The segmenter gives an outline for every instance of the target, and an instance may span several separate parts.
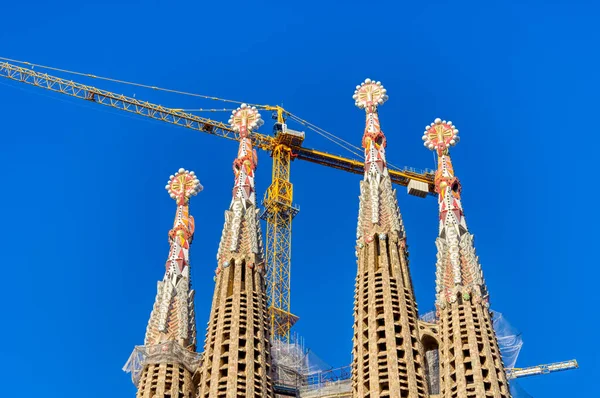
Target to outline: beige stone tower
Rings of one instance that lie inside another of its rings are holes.
[[[387,98],[386,91],[380,83],[368,79],[357,88],[354,97],[357,107],[366,109],[366,126],[362,143],[365,150],[365,170],[364,179],[360,184],[360,202],[357,233],[357,246],[358,268],[355,291],[352,379],[352,396],[358,398],[395,397],[428,397],[425,375],[423,352],[419,336],[417,309],[409,271],[406,238],[396,197],[387,169],[385,154],[386,140],[380,127],[377,109]]]
[[[235,185],[233,191],[233,197],[229,210],[225,212],[225,222],[217,257],[216,283],[206,337],[200,379],[199,398],[236,398],[241,397],[268,398],[273,396],[271,373],[271,358],[268,325],[263,249],[254,184],[254,173],[257,159],[250,137],[250,130],[263,122],[255,109],[243,105],[234,112],[230,123],[240,135],[240,144],[237,158],[234,162]]]
[[[438,249],[436,269],[436,306],[439,330],[439,358],[440,396],[446,398],[482,398],[486,397],[503,398],[510,397],[509,388],[488,305],[488,294],[480,265],[474,249],[473,236],[468,231],[461,203],[461,186],[459,180],[455,177],[448,149],[458,141],[458,130],[449,122],[437,120],[427,127],[423,139],[427,148],[437,151],[438,157],[438,168],[435,178],[436,191],[438,195],[440,224],[438,237],[436,243]]]
[[[136,398],[191,398],[195,396],[196,386],[193,377],[199,362],[196,351],[196,332],[194,308],[194,292],[191,288],[189,260],[189,251],[194,232],[194,219],[189,214],[189,200],[192,195],[196,195],[202,188],[194,173],[181,169],[170,179],[166,188],[177,203],[177,210],[173,227],[169,233],[170,251],[163,280],[158,283],[158,291],[147,328],[144,345],[136,347],[126,366],[126,370],[130,370],[137,387]]]

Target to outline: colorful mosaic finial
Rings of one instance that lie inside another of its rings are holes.
[[[196,342],[195,315],[193,299],[193,291],[191,287],[189,253],[194,234],[195,226],[194,218],[189,213],[189,200],[191,196],[196,196],[203,188],[194,172],[180,168],[176,174],[170,176],[169,181],[165,188],[177,203],[177,207],[173,227],[168,233],[170,249],[165,265],[166,270],[162,281],[158,282],[158,289],[155,303],[146,332],[145,345],[150,346],[172,341],[177,342],[181,347],[191,351],[195,350]]]
[[[184,205],[189,201],[190,197],[198,194],[203,188],[194,172],[180,168],[176,174],[169,177],[169,180],[165,188],[169,193],[170,197],[177,201],[177,205]]]
[[[353,96],[355,101],[355,105],[361,109],[365,109],[368,111],[374,111],[369,108],[375,108],[379,105],[382,105],[388,98],[386,93],[387,91],[379,81],[375,82],[368,78],[364,82],[357,86]]]
[[[365,232],[371,230],[374,224],[379,224],[381,214],[380,203],[381,199],[380,184],[383,178],[389,178],[385,153],[385,148],[387,144],[385,135],[381,129],[377,110],[378,106],[383,104],[388,99],[387,91],[379,81],[375,82],[370,79],[366,79],[361,85],[357,86],[353,96],[356,106],[361,109],[365,109],[366,115],[366,119],[365,128],[362,140],[362,146],[364,150],[365,159],[364,176],[365,183],[369,185],[370,196],[369,217],[370,221],[364,224],[366,229],[364,233],[365,239],[372,239],[371,232]],[[358,232],[357,235],[361,236],[364,232]],[[359,222],[359,229],[361,228],[362,222]],[[391,229],[399,229],[398,225]]]
[[[239,133],[242,138],[246,137],[249,131],[251,131],[263,125],[264,123],[256,107],[251,107],[246,104],[242,104],[242,105],[232,112],[232,115],[228,122],[232,126],[233,130]]]
[[[458,134],[459,130],[453,125],[451,121],[447,121],[436,118],[434,122],[425,127],[425,131],[423,136],[424,146],[432,150],[436,150],[440,154],[444,153],[450,146],[454,146],[459,140]]]
[[[458,130],[451,121],[446,121],[438,118],[428,126],[422,138],[426,147],[437,152],[438,158],[438,166],[435,176],[435,190],[438,194],[439,214],[439,236],[436,242],[438,249],[438,259],[436,267],[436,304],[438,311],[457,301],[459,296],[466,300],[472,298],[477,302],[487,302],[487,294],[482,272],[473,245],[473,237],[468,230],[461,200],[462,187],[460,181],[455,175],[448,149],[459,141]]]
[[[263,124],[261,117],[256,108],[243,104],[233,112],[229,122],[233,130],[240,133],[237,157],[233,162],[234,182],[232,193],[232,199],[229,209],[226,213],[226,220],[217,256],[219,264],[217,274],[223,268],[227,268],[232,261],[245,259],[247,266],[260,265],[262,271],[262,254],[260,225],[257,216],[255,185],[255,172],[258,160],[256,151],[252,146],[252,139],[249,132]]]

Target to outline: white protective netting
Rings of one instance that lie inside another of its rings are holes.
[[[276,386],[293,388],[299,391],[302,397],[320,396],[325,390],[338,393],[349,391],[350,387],[350,366],[334,369],[311,351],[304,348],[303,340],[296,335],[293,335],[290,342],[273,341],[271,349],[274,373],[274,381]]]
[[[131,373],[133,383],[137,386],[142,371],[145,365],[149,364],[166,363],[179,363],[184,366],[193,374],[200,364],[201,354],[189,351],[180,346],[177,342],[169,341],[164,343],[150,346],[136,346],[123,368],[124,372]]]
[[[499,347],[505,368],[514,368],[519,354],[523,344],[521,333],[512,327],[500,312],[493,312],[493,327],[496,333]]]
[[[509,381],[509,387],[512,398],[534,398],[529,394],[528,394],[514,379]]]
[[[512,327],[508,321],[504,317],[502,313],[491,311],[493,316],[492,320],[502,358],[506,368],[514,368],[519,354],[523,344],[521,333]],[[436,318],[435,311],[430,311],[420,316],[420,320],[431,323],[436,323]]]
[[[303,398],[325,396],[348,393],[351,391],[351,364],[340,368],[320,370],[309,374],[304,383],[299,389],[300,395]]]
[[[310,351],[305,349],[303,339],[294,334],[288,342],[277,340],[273,341],[271,348],[275,384],[283,386],[292,386],[298,388],[309,383],[312,376],[326,370],[331,369],[331,367]]]
[[[492,319],[494,331],[495,331],[501,355],[505,368],[514,368],[519,354],[523,344],[521,333],[514,329],[502,314],[498,312],[492,311]],[[439,362],[438,357],[440,353],[436,350],[426,351],[426,357],[427,365],[426,369],[429,385],[429,389],[434,393],[439,393]],[[531,398],[518,384],[515,380],[510,380],[509,384],[513,398]],[[430,311],[420,316],[421,321],[430,323],[436,323],[436,318],[435,311]]]
[[[301,339],[294,335],[288,342],[277,340],[272,341],[271,350],[272,363],[274,376],[274,381],[276,385],[295,387],[301,385],[306,377],[310,367],[306,353]]]

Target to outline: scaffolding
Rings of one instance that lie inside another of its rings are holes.
[[[335,370],[311,351],[305,348],[303,339],[294,333],[290,338],[289,342],[280,340],[273,340],[271,350],[275,391],[277,395],[308,397],[321,397],[336,394],[350,392],[351,386],[350,382],[351,370],[350,365]]]
[[[351,364],[343,367],[334,369],[323,370],[310,374],[306,379],[304,384],[300,387],[299,392],[300,397],[305,398],[339,397],[351,394]]]
[[[147,364],[172,363],[181,363],[192,375],[196,371],[200,364],[201,360],[201,354],[190,351],[180,346],[177,342],[172,341],[168,341],[160,344],[145,346],[135,346],[133,351],[122,370],[131,374],[133,383],[137,386],[143,369]]]
[[[280,388],[285,388],[296,389],[303,384],[309,371],[310,365],[304,347],[303,340],[296,335],[292,335],[289,341],[274,339],[272,343],[271,351],[273,374],[275,384]]]

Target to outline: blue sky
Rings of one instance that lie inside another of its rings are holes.
[[[577,358],[579,370],[522,380],[520,384],[535,397],[587,396],[600,369],[592,332],[598,328],[597,185],[592,178],[596,165],[595,126],[598,110],[597,7],[590,2],[552,1],[489,2],[488,7],[462,2],[371,2],[346,2],[338,7],[329,2],[170,2],[125,0],[101,2],[29,2],[26,8],[14,2],[3,5],[0,23],[1,56],[130,81],[255,103],[276,104],[359,146],[364,124],[364,112],[353,106],[353,87],[368,77],[384,82],[391,99],[379,110],[383,129],[388,137],[388,161],[400,166],[434,168],[432,153],[421,146],[422,127],[439,117],[453,120],[463,140],[452,151],[455,169],[463,184],[463,202],[495,308],[523,333],[525,344],[517,365],[525,366]],[[163,189],[169,175],[181,167],[196,171],[206,189],[191,202],[197,230],[191,253],[199,335],[203,337],[212,295],[216,250],[233,181],[231,163],[237,150],[235,143],[4,80],[0,82],[0,179],[5,187],[0,202],[0,247],[5,271],[0,296],[3,320],[0,330],[0,376],[5,396],[73,398],[133,397],[135,388],[121,369],[134,345],[142,344],[147,321],[168,252],[167,236],[176,206]],[[295,200],[302,208],[293,225],[292,308],[301,317],[295,329],[314,353],[334,367],[350,363],[353,287],[355,272],[354,244],[360,176],[297,161],[292,166]],[[433,308],[437,201],[408,196],[401,186],[398,195],[410,246],[412,275],[421,313]],[[177,108],[230,107],[213,101],[70,77],[109,90]],[[271,158],[260,152],[257,185],[261,197],[270,180]],[[344,151],[308,130],[305,146],[345,155]],[[261,132],[270,133],[269,119]],[[224,122],[226,115],[211,114]]]

